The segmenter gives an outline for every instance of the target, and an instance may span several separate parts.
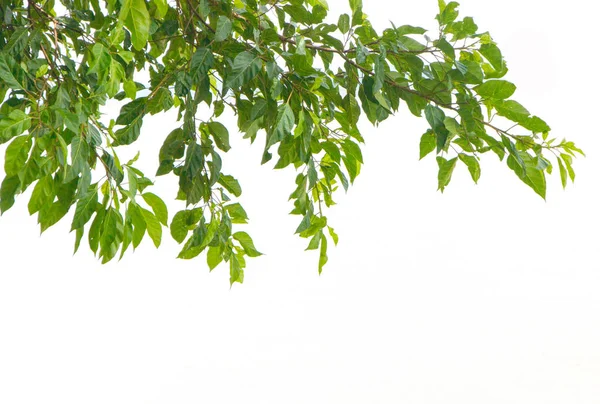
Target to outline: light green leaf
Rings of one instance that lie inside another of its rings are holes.
[[[481,171],[479,162],[477,158],[463,153],[459,153],[459,159],[467,166],[472,178],[475,183],[477,183],[481,175]]]
[[[350,25],[350,19],[349,15],[344,13],[339,16],[338,21],[338,27],[340,31],[344,34],[345,34],[349,31]]]
[[[189,225],[188,220],[190,215],[190,211],[184,210],[176,213],[173,217],[170,227],[170,231],[172,238],[180,244],[185,240],[189,231]]]
[[[247,214],[243,208],[239,203],[234,203],[225,206],[225,210],[230,214],[232,223],[241,223],[239,224],[247,223],[248,218]]]
[[[436,149],[436,136],[432,130],[429,130],[423,134],[420,141],[420,159],[422,159],[430,153]]]
[[[155,17],[160,19],[164,18],[168,11],[168,5],[166,0],[152,0],[152,3],[155,5],[156,9]]]
[[[508,98],[514,94],[516,87],[514,84],[504,80],[488,80],[482,84],[475,87],[475,91],[481,96],[485,98],[490,98],[494,99],[503,100]]]
[[[124,0],[119,17],[119,19],[131,33],[133,47],[139,51],[145,47],[149,37],[150,25],[150,17],[145,0]]]
[[[241,231],[233,234],[233,238],[238,241],[244,250],[247,255],[251,257],[256,257],[262,255],[255,247],[252,238],[245,232]]]
[[[123,84],[123,89],[127,97],[133,99],[131,100],[136,100],[137,87],[134,81],[132,80],[126,80]]]
[[[533,116],[520,123],[522,124],[520,125],[534,133],[542,133],[549,132],[551,129],[545,121],[540,118],[536,116]]]
[[[211,271],[222,262],[223,259],[220,247],[215,247],[211,246],[208,250],[207,255],[207,263],[209,267],[210,271]]]
[[[327,262],[328,261],[327,250],[327,238],[325,237],[321,237],[321,246],[319,258],[319,274],[321,274],[324,266]]]
[[[346,156],[351,156],[355,158],[358,162],[363,163],[363,158],[361,150],[359,146],[348,138],[346,138],[341,145],[342,145],[342,149],[343,149]]]
[[[161,245],[162,230],[161,223],[153,213],[143,208],[138,206],[138,208],[143,217],[146,224],[148,234],[157,248]]]
[[[562,161],[558,156],[557,158],[557,162],[558,162],[561,180],[561,181],[563,188],[566,188],[567,184],[567,171]]]
[[[502,54],[499,48],[494,44],[484,44],[480,47],[479,51],[491,64],[496,71],[501,71],[505,68]]]
[[[494,106],[498,114],[511,120],[518,123],[526,122],[530,114],[528,110],[519,103],[512,100],[504,101],[495,102]]]
[[[142,196],[144,200],[151,208],[159,222],[166,226],[168,222],[168,214],[167,207],[163,200],[155,194],[149,192],[145,192]]]

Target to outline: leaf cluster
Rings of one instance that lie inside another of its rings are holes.
[[[430,127],[420,139],[420,158],[434,152],[439,167],[438,188],[444,192],[457,165],[464,165],[476,183],[481,176],[480,155],[489,152],[496,154],[526,184],[545,199],[547,174],[553,171],[552,156],[557,163],[563,185],[576,177],[571,164],[576,153],[582,153],[572,142],[550,139],[548,124],[511,98],[517,87],[504,79],[508,70],[500,49],[487,32],[481,32],[471,16],[459,19],[458,3],[439,0],[439,32],[431,33],[420,27],[405,25],[377,31],[364,14],[362,0],[349,0],[349,12],[330,20],[326,0],[91,0],[37,1],[0,0],[0,143],[6,143],[4,177],[0,187],[0,212],[10,209],[18,195],[33,187],[28,207],[44,231],[74,210],[71,227],[75,234],[75,251],[86,234],[89,247],[104,263],[138,246],[147,235],[158,248],[165,227],[182,248],[178,258],[191,259],[204,252],[211,270],[224,261],[229,264],[231,282],[243,282],[245,259],[261,255],[249,234],[233,228],[249,219],[239,199],[243,191],[237,179],[224,171],[221,156],[230,149],[230,128],[254,143],[258,138],[264,145],[262,164],[273,160],[275,170],[292,166],[298,172],[290,197],[299,222],[296,233],[308,241],[308,250],[319,250],[319,273],[327,261],[328,243],[339,241],[325,214],[339,185],[346,191],[359,175],[363,161],[361,146],[364,142],[358,124],[363,119],[377,125],[404,107],[417,117],[425,117]],[[149,191],[153,178],[136,168],[137,156],[123,163],[118,155],[122,146],[142,143],[144,118],[176,109],[178,117],[158,153],[156,176],[175,176],[179,186],[175,198],[184,206],[169,219],[167,206],[159,196]],[[109,99],[121,102],[120,114],[107,122],[101,113]],[[223,124],[222,115],[227,108],[237,116],[236,128]],[[209,107],[210,115],[203,116],[198,112],[202,103]]]

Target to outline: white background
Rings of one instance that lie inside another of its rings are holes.
[[[418,163],[418,140],[427,123],[404,112],[375,129],[365,125],[364,170],[347,195],[340,194],[328,217],[342,238],[338,247],[330,249],[330,261],[321,277],[317,273],[317,254],[303,252],[306,242],[293,236],[299,217],[288,216],[287,196],[293,189],[294,170],[277,171],[259,164],[263,141],[253,147],[236,140],[224,168],[240,178],[244,189],[243,202],[252,220],[248,227],[264,257],[249,260],[245,283],[229,288],[226,266],[209,273],[203,257],[189,262],[176,260],[177,246],[166,233],[161,250],[155,250],[149,241],[121,261],[101,266],[85,248],[72,258],[73,235],[68,235],[68,220],[40,236],[35,217],[28,217],[25,196],[0,221],[0,403],[124,404],[195,403],[409,403],[413,404],[600,403],[600,290],[598,182],[599,178],[597,8],[594,1],[574,0],[562,3],[537,0],[462,0],[461,14],[473,16],[482,30],[489,30],[503,51],[511,69],[508,78],[519,85],[515,98],[551,124],[554,136],[573,139],[589,156],[576,162],[577,183],[562,192],[558,172],[549,179],[548,202],[542,200],[492,155],[484,161],[480,185],[473,185],[465,168],[458,169],[445,194],[436,193],[436,164],[432,156]],[[435,29],[436,1],[366,1],[364,10],[379,31],[390,23],[420,25]],[[165,118],[146,122],[141,140],[148,145],[141,160],[152,172],[156,166],[155,151],[174,123]],[[332,14],[347,10],[345,1],[331,1]],[[173,185],[161,177],[156,185],[172,195]],[[171,214],[181,207],[171,203]]]

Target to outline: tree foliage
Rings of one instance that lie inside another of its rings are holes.
[[[75,251],[86,234],[89,247],[105,263],[138,246],[146,235],[158,248],[165,229],[182,247],[179,258],[192,259],[204,251],[211,270],[224,261],[229,265],[231,282],[243,282],[245,259],[261,255],[249,234],[237,228],[249,219],[239,200],[243,190],[237,180],[223,169],[221,156],[230,149],[230,129],[251,141],[264,142],[263,165],[273,159],[275,170],[292,166],[298,173],[290,196],[299,224],[295,232],[308,241],[308,250],[319,250],[319,271],[326,265],[328,244],[339,239],[324,214],[339,186],[347,190],[361,171],[363,138],[357,124],[364,117],[376,126],[403,106],[419,117],[424,116],[431,128],[420,138],[420,158],[434,152],[439,167],[438,186],[442,192],[449,184],[456,165],[465,165],[476,183],[481,176],[480,155],[492,151],[526,184],[545,199],[546,177],[557,163],[563,186],[575,177],[571,163],[578,150],[573,143],[550,138],[548,124],[511,98],[517,87],[503,78],[508,69],[498,45],[468,17],[459,19],[458,3],[439,0],[438,33],[410,25],[392,26],[378,33],[364,14],[362,0],[350,0],[349,13],[331,18],[326,0],[82,0],[42,1],[0,0],[0,143],[7,143],[4,166],[5,176],[0,187],[0,212],[10,209],[18,195],[33,187],[27,207],[44,231],[73,211],[71,230],[75,232]],[[156,175],[175,176],[180,187],[175,197],[183,207],[170,218],[164,201],[151,191],[152,177],[136,168],[136,158],[121,162],[119,147],[144,141],[144,117],[176,109],[177,119],[158,153]],[[109,100],[120,101],[120,113],[108,121],[101,111]],[[226,108],[237,115],[237,129],[219,120]],[[210,108],[209,116],[198,113],[202,103]]]

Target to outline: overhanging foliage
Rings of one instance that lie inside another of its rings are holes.
[[[30,214],[37,214],[42,231],[57,223],[74,207],[71,229],[76,233],[75,251],[86,234],[90,248],[104,263],[138,246],[146,234],[158,248],[164,226],[183,247],[178,257],[190,260],[204,251],[211,270],[224,261],[229,263],[231,282],[242,282],[246,258],[260,255],[248,233],[233,228],[249,219],[238,199],[243,191],[237,180],[223,171],[221,155],[229,150],[229,129],[264,143],[263,165],[275,157],[275,169],[293,166],[298,173],[292,194],[293,214],[300,216],[296,233],[309,240],[307,249],[319,251],[319,272],[326,265],[328,242],[337,243],[337,237],[324,214],[340,184],[346,190],[358,175],[363,162],[360,145],[364,141],[356,124],[363,116],[375,126],[403,106],[429,123],[430,128],[420,139],[420,158],[434,152],[439,166],[438,185],[441,192],[448,186],[457,163],[466,165],[475,183],[481,177],[480,155],[492,151],[526,184],[545,199],[546,177],[557,163],[563,186],[575,177],[571,162],[578,150],[573,143],[550,138],[548,124],[511,98],[517,87],[503,78],[508,71],[501,52],[488,33],[481,32],[471,17],[459,19],[457,2],[439,1],[439,32],[428,33],[423,28],[407,25],[376,31],[363,12],[362,0],[350,0],[350,13],[330,20],[326,0],[117,0],[22,1],[0,0],[0,143],[7,143],[3,179],[0,189],[0,212],[10,209],[18,195],[33,186],[28,206]],[[175,197],[186,205],[170,219],[162,198],[148,191],[153,181],[136,167],[136,158],[123,163],[118,156],[119,146],[143,142],[143,117],[177,109],[178,118],[159,151],[156,175],[176,175],[180,189]],[[105,103],[114,99],[122,102],[120,114],[107,122],[100,113]],[[237,114],[237,128],[227,127],[218,119],[226,108]],[[211,116],[199,116],[198,109],[203,102],[210,107]]]

